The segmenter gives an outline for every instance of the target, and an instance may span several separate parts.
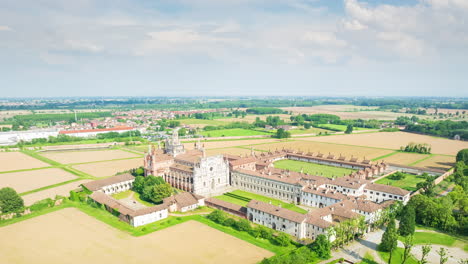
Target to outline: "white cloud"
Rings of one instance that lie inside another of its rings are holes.
[[[354,20],[347,21],[349,20],[344,20],[343,23],[344,28],[348,30],[355,31],[363,30],[368,28],[367,26],[361,23],[357,20],[354,19]]]
[[[92,43],[88,41],[78,40],[66,40],[65,42],[65,46],[72,50],[81,51],[91,52],[95,53],[99,52],[103,50],[103,48]]]
[[[323,32],[306,32],[303,37],[304,40],[308,43],[315,45],[327,47],[335,47],[342,48],[347,46],[347,45],[346,41],[337,38],[335,34],[332,32],[321,31]]]

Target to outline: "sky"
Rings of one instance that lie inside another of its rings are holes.
[[[0,97],[117,96],[371,96],[468,96],[468,0],[169,0],[0,0]]]

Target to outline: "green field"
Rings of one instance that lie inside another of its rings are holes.
[[[329,129],[337,130],[341,131],[345,131],[347,127],[346,125],[328,124],[323,124],[319,125],[320,128]],[[353,127],[353,130],[372,130],[371,128],[367,128]]]
[[[264,196],[252,193],[239,190],[234,191],[220,196],[214,197],[220,200],[243,206],[246,206],[251,199],[252,199],[268,203],[269,202],[274,205],[279,205],[283,208],[285,208],[299,213],[306,214],[307,211],[293,204],[284,202],[279,200]]]
[[[321,132],[322,132],[323,135],[326,132],[334,132],[329,130],[318,128],[312,128],[308,129],[294,129],[287,131],[291,133],[291,135],[309,134],[317,134]]]
[[[236,128],[234,129],[224,129],[218,130],[204,131],[200,133],[201,135],[209,137],[222,137],[241,136],[245,136],[266,135],[272,135],[272,133],[256,130],[244,129]]]
[[[388,176],[377,181],[375,183],[389,185],[401,188],[410,191],[416,191],[417,189],[416,187],[417,183],[425,181],[426,180],[422,177],[417,175],[404,173],[407,176],[403,179],[399,180],[393,180],[388,178]]]
[[[356,170],[345,168],[331,166],[301,161],[291,160],[282,160],[274,162],[274,166],[277,168],[300,172],[301,170],[305,173],[321,176],[329,178],[336,177],[342,177],[350,174]]]
[[[198,119],[180,119],[176,121],[180,121],[181,124],[189,125],[193,124],[194,125],[220,126],[228,124],[228,122],[214,120]]]

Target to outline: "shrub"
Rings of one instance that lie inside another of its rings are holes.
[[[309,245],[312,251],[316,253],[319,258],[325,259],[329,258],[331,255],[331,244],[327,237],[325,235],[321,234],[322,235],[318,235],[315,241]]]
[[[403,173],[401,172],[397,172],[387,177],[390,179],[393,180],[401,180],[405,178],[407,176]]]
[[[214,211],[207,215],[206,217],[212,221],[217,222],[215,223],[223,224],[226,219],[226,217],[223,211],[219,210],[214,210]]]
[[[223,225],[231,227],[237,228],[237,222],[233,219],[228,217],[223,223]]]
[[[52,207],[54,205],[54,201],[50,198],[46,198],[48,199],[41,200],[36,202],[32,205],[29,207],[31,211],[38,211],[44,209],[48,207]]]
[[[285,247],[289,245],[291,241],[289,237],[289,236],[284,233],[280,233],[279,235],[274,238],[274,241],[277,245]]]
[[[260,237],[264,238],[265,239],[271,239],[272,237],[272,231],[266,227],[262,226],[258,226],[257,229],[259,231]]]
[[[242,219],[238,221],[235,224],[235,228],[240,231],[250,231],[252,229],[249,221],[245,219]]]

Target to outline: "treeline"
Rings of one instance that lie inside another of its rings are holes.
[[[459,152],[457,156],[457,162],[455,168],[455,172],[446,180],[456,184],[452,191],[445,196],[437,197],[435,192],[425,189],[423,194],[414,196],[408,204],[414,207],[416,215],[416,222],[422,225],[436,228],[444,231],[466,235],[468,235],[468,166],[466,165],[468,162],[468,149],[464,149]],[[430,185],[429,188],[434,188],[434,185]]]
[[[75,113],[61,113],[59,114],[37,114],[21,115],[17,115],[12,118],[14,120],[26,122],[53,122],[66,121],[75,120]],[[79,112],[81,113],[76,113],[77,119],[93,119],[106,117],[110,117],[112,116],[111,112]]]
[[[51,136],[47,138],[35,138],[28,142],[22,141],[17,144],[19,147],[29,145],[52,144],[57,143],[76,142],[90,139],[88,138],[76,137],[63,134],[59,134],[57,137]],[[126,139],[130,137],[134,140],[144,140],[140,138],[141,134],[139,131],[131,131],[122,133],[112,132],[99,134],[95,137],[98,139],[113,139],[116,141],[121,141],[122,139]]]
[[[315,127],[319,127],[319,125],[326,124],[330,124],[343,125],[347,126],[350,125],[354,127],[369,128],[380,128],[381,121],[372,119],[372,120],[357,119],[355,120],[341,120],[340,116],[329,114],[313,114],[311,115],[303,114],[296,116],[291,116],[290,119],[293,125],[303,125],[307,123],[305,122],[310,122],[310,126],[311,125]],[[334,129],[329,129],[332,130]],[[336,130],[339,131],[341,130]]]
[[[418,153],[423,154],[430,154],[431,152],[431,145],[430,145],[426,143],[409,143],[408,145],[404,147],[400,147],[400,150],[406,152]]]
[[[454,98],[413,98],[397,97],[395,98],[380,98],[376,99],[368,98],[360,98],[351,103],[351,104],[362,106],[379,106],[382,110],[407,108],[436,108],[459,109],[468,109],[468,102],[466,99]]]
[[[406,125],[406,131],[408,131],[439,136],[448,137],[452,138],[456,135],[459,135],[462,140],[468,140],[468,121],[463,121],[457,122],[449,120],[440,121],[420,120],[418,123],[410,123]]]
[[[282,110],[282,109],[271,107],[257,107],[255,108],[250,108],[246,110],[247,113],[252,114],[264,115],[265,114],[280,114],[287,113],[287,112]]]
[[[279,125],[283,125],[286,123],[278,116],[267,116],[266,121],[261,120],[259,117],[256,117],[256,119],[253,123],[253,126],[258,127],[266,127],[266,125],[271,125],[269,126],[275,127]]]

